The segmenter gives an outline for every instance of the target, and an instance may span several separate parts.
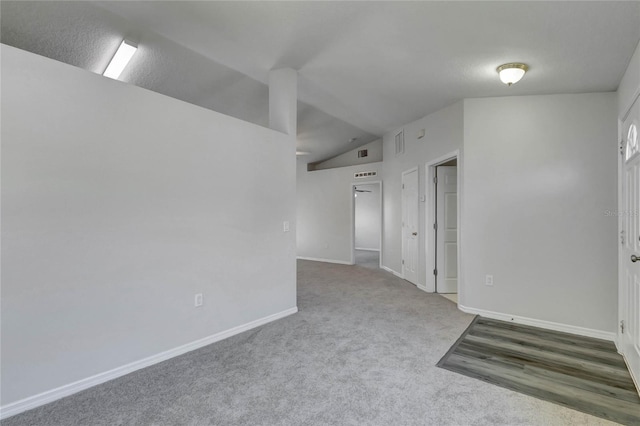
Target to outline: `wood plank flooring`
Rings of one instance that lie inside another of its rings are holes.
[[[519,392],[626,425],[640,425],[640,399],[624,362],[612,342],[485,318],[478,316],[438,364],[442,368],[475,378]]]

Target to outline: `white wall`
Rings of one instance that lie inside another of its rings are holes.
[[[382,256],[384,266],[398,273],[402,273],[401,183],[402,172],[415,167],[419,167],[419,193],[425,196],[425,164],[456,150],[462,151],[463,139],[463,103],[459,102],[386,134],[383,139],[384,159],[383,166],[384,186],[383,190],[384,200],[383,219],[384,223]],[[419,262],[418,277],[420,286],[426,286],[425,219],[425,203],[421,201],[419,216],[420,229],[419,234]],[[404,128],[405,153],[395,156],[395,135]],[[425,137],[418,139],[420,129],[425,129]],[[463,167],[462,157],[459,161],[459,168]]]
[[[627,112],[640,92],[640,42],[636,48],[625,73],[618,88],[618,108],[619,118],[622,119],[622,115]]]
[[[462,210],[462,245],[464,252],[464,278],[460,304],[467,307],[606,332],[614,332],[616,323],[617,271],[617,219],[604,214],[617,208],[616,96],[612,93],[513,97],[464,100],[464,202]],[[484,284],[486,274],[493,274],[494,286]]]
[[[374,163],[370,164],[309,172],[305,163],[298,161],[297,176],[297,257],[326,260],[341,263],[352,264],[353,214],[353,201],[352,184],[380,180],[381,163]],[[379,176],[363,179],[355,179],[353,174],[360,171],[377,171]]]
[[[39,56],[2,45],[2,59],[2,405],[97,374],[296,306],[295,255],[295,232],[283,233],[283,220],[295,221],[295,147],[291,137]],[[204,306],[194,309],[194,293],[204,293]]]
[[[371,184],[357,185],[357,189],[371,192],[357,192],[357,196],[354,200],[355,204],[355,249],[380,250],[381,226],[381,213],[380,184]]]
[[[312,165],[311,170],[319,170],[356,165],[358,165],[383,161],[382,143],[382,139],[377,140],[361,146],[350,151],[319,163]],[[368,156],[364,157],[358,158],[358,152],[364,149],[368,149]]]

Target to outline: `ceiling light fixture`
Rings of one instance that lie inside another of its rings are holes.
[[[300,151],[296,151],[296,156],[303,156],[311,154],[309,153],[311,152]]]
[[[526,64],[520,63],[508,63],[502,65],[497,68],[501,81],[509,86],[520,81],[526,72],[529,68]]]
[[[110,78],[114,79],[118,79],[122,72],[129,62],[136,51],[137,50],[137,46],[131,42],[126,40],[123,40],[115,54],[111,60],[103,75]]]

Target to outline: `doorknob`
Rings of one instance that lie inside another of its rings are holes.
[[[419,234],[417,232],[413,232],[412,234],[413,236],[417,236]],[[640,261],[640,258],[639,259]]]
[[[639,257],[635,255],[631,255],[631,261],[635,263],[635,262],[640,261],[640,257]]]

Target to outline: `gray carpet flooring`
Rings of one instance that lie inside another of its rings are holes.
[[[360,250],[355,250],[355,264],[359,266],[371,269],[379,269],[379,256],[380,256],[379,252],[374,251]]]
[[[473,316],[460,312],[455,305],[437,295],[426,294],[410,284],[384,271],[355,266],[298,261],[298,301],[299,313],[106,383],[3,421],[2,426],[31,425],[425,425],[588,425],[612,424],[601,419],[439,368],[435,365],[472,321]]]

